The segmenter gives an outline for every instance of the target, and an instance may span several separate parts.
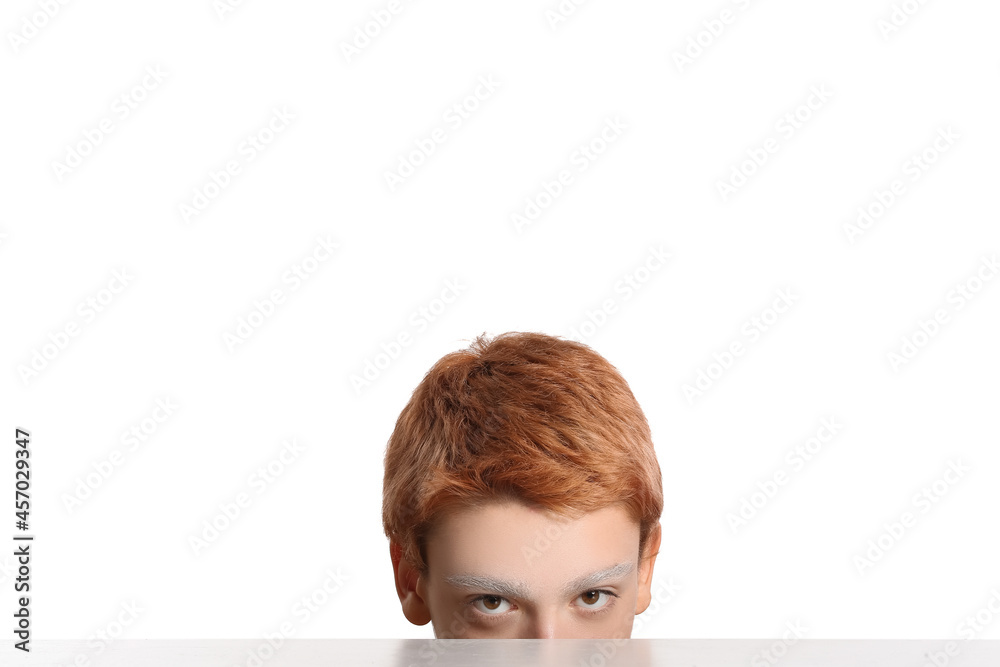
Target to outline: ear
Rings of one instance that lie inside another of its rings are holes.
[[[640,559],[638,577],[638,588],[635,612],[636,615],[643,613],[648,607],[651,601],[651,587],[652,577],[655,560],[658,554],[661,540],[661,526],[658,521],[651,530],[646,542],[645,553],[641,555]]]
[[[431,617],[429,609],[424,598],[425,592],[425,587],[423,579],[419,572],[402,556],[402,549],[400,545],[390,541],[390,557],[392,562],[397,593],[401,602],[403,612],[406,618],[415,625],[424,625],[431,621]]]

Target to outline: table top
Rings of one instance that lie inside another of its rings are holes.
[[[577,639],[285,639],[276,648],[265,639],[150,639],[146,640],[117,640],[103,646],[84,640],[33,640],[29,654],[6,645],[0,652],[0,663],[7,665],[97,665],[101,667],[175,665],[190,667],[314,667],[338,665],[364,665],[374,667],[440,667],[510,665],[549,665],[591,667],[618,665],[636,667],[665,665],[699,667],[869,667],[1000,667],[1000,640],[801,639],[790,644],[780,639],[637,639],[619,640]]]

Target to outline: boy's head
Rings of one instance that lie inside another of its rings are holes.
[[[446,355],[428,371],[400,415],[386,449],[382,515],[398,592],[405,616],[417,626],[432,621],[436,637],[630,637],[634,616],[648,607],[653,566],[659,547],[663,484],[646,418],[624,379],[608,361],[583,344],[538,333],[509,332],[490,339],[480,335],[468,349]]]

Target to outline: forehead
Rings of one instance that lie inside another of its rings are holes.
[[[625,562],[636,562],[638,554],[639,527],[618,504],[588,513],[577,519],[567,519],[514,501],[461,510],[441,518],[428,536],[426,550],[431,579],[438,582],[455,575],[473,575],[502,578],[526,583],[535,590],[555,591],[574,579]]]

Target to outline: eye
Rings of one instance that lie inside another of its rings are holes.
[[[579,598],[583,603],[581,606],[590,611],[594,611],[606,607],[613,597],[619,597],[610,591],[604,590],[591,590],[580,595]]]
[[[493,616],[499,615],[509,610],[511,606],[510,602],[502,597],[494,595],[483,595],[471,601],[472,606],[478,611],[484,615]]]

